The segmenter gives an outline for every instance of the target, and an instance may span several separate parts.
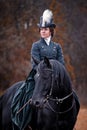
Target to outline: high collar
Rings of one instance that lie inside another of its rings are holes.
[[[45,41],[46,44],[49,45],[51,40],[51,36],[47,37],[49,38],[41,38],[42,41]]]
[[[51,40],[51,36],[47,37],[49,38],[44,38],[45,41],[47,45],[49,45]]]

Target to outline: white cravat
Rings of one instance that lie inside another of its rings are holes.
[[[51,40],[51,36],[49,36],[49,37],[44,39],[47,45],[49,45]]]

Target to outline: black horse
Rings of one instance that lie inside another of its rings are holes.
[[[49,61],[46,57],[43,61],[38,65],[37,72],[35,80],[35,88],[33,93],[32,100],[31,102],[33,106],[37,107],[37,129],[40,130],[73,130],[74,127],[76,122],[78,113],[80,108],[80,106],[77,95],[76,94],[72,89],[72,86],[70,78],[65,68],[62,64],[55,60],[51,60]]]
[[[37,69],[37,73],[35,76],[35,88],[32,96],[31,103],[33,112],[32,119],[29,125],[29,126],[26,127],[25,130],[29,130],[31,128],[29,127],[31,124],[32,130],[73,130],[74,126],[76,122],[78,113],[80,108],[80,105],[77,98],[78,98],[75,92],[73,92],[72,87],[72,85],[68,74],[64,66],[57,61],[55,60],[51,60],[49,61],[46,57],[44,60],[40,62]],[[13,122],[12,124],[11,115],[11,104],[14,96],[16,92],[24,82],[25,81],[22,81],[15,84],[8,89],[6,91],[0,98],[0,129],[3,130],[12,130]],[[15,130],[19,130],[16,125],[14,128]]]

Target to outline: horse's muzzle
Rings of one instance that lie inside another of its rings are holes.
[[[45,104],[46,100],[41,100],[43,101],[39,100],[32,100],[31,98],[30,105],[31,105],[38,108],[43,108],[44,104]]]

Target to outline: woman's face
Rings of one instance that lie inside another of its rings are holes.
[[[40,34],[42,38],[47,38],[52,35],[51,34],[49,27],[45,27],[47,28],[40,28]]]

